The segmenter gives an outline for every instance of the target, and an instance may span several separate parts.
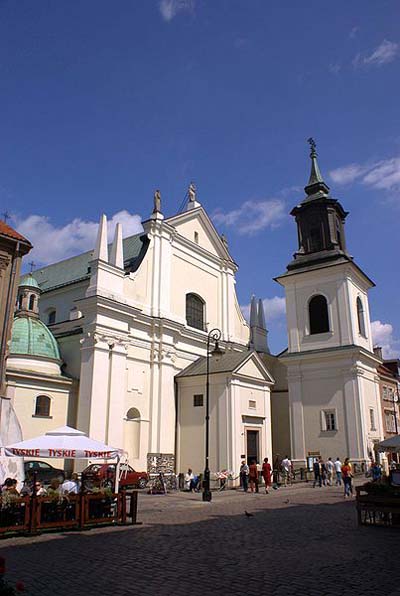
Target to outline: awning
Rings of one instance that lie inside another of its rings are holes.
[[[379,443],[378,442],[377,448],[378,446],[379,451],[384,452],[399,451],[400,453],[400,435],[395,435],[391,437]]]
[[[6,455],[10,457],[45,458],[95,459],[115,459],[119,457],[124,453],[123,449],[115,448],[90,438],[83,432],[68,426],[64,426],[54,430],[50,431],[43,435],[4,447]]]

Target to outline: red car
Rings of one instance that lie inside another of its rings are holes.
[[[109,483],[114,487],[115,478],[116,464],[91,464],[82,472],[82,476],[86,485],[106,484]],[[142,489],[146,487],[149,477],[146,472],[136,472],[133,468],[126,464],[120,464],[120,479],[119,483],[120,487],[138,488]]]

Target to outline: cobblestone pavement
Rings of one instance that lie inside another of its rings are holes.
[[[400,596],[400,569],[399,560],[400,532],[394,529],[357,527],[354,500],[344,500],[341,490],[333,487],[317,488],[302,484],[273,491],[269,494],[244,494],[238,491],[214,493],[212,503],[202,503],[200,494],[181,493],[162,496],[139,494],[139,519],[144,525],[98,529],[85,532],[46,534],[33,538],[15,538],[0,541],[0,554],[6,557],[9,579],[25,581],[29,595],[86,595],[90,596],[135,594],[148,595],[208,595],[215,594],[288,596],[293,595],[315,596],[360,595]],[[248,518],[244,513],[245,509],[254,516]]]

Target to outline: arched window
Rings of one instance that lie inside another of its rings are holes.
[[[364,338],[365,336],[366,338],[364,313],[363,304],[360,297],[358,296],[356,301],[357,311],[358,326],[359,332]]]
[[[126,419],[129,420],[140,420],[140,413],[138,409],[134,407],[133,407],[129,409],[126,414]]]
[[[309,316],[310,334],[317,334],[322,333],[329,332],[329,325],[328,308],[327,301],[325,297],[321,295],[314,295],[309,302]]]
[[[54,309],[52,310],[50,310],[48,314],[48,325],[54,324],[56,319],[56,310]]]
[[[23,295],[21,293],[18,298],[18,309],[21,310],[22,308],[23,299]]]
[[[44,395],[39,395],[36,399],[35,412],[35,416],[49,417],[50,415],[50,407],[51,401],[49,397]]]
[[[203,300],[198,296],[194,294],[186,294],[186,317],[187,325],[197,329],[204,330],[204,308],[205,304]]]
[[[29,304],[28,309],[32,311],[33,309],[34,311],[35,303],[35,295],[33,294],[31,294],[29,298]]]

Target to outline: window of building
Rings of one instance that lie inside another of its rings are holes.
[[[133,407],[129,409],[126,414],[126,419],[129,420],[136,420],[140,419],[140,413],[138,409],[134,407]]]
[[[321,421],[322,431],[337,431],[336,414],[335,410],[323,410],[322,413],[321,417]]]
[[[193,396],[193,406],[196,407],[202,407],[204,404],[203,394],[197,394]]]
[[[48,325],[54,324],[56,320],[56,310],[54,309],[50,311],[49,310],[48,317]]]
[[[249,400],[249,408],[252,409],[256,409],[256,401],[254,400]]]
[[[315,226],[310,229],[309,236],[309,252],[317,252],[321,250],[322,250],[323,246],[322,245],[322,239],[320,226]]]
[[[389,410],[385,410],[385,427],[387,432],[395,433],[396,431],[396,426],[394,412]]]
[[[30,310],[34,310],[35,304],[35,295],[33,294],[31,294],[29,298],[29,302],[28,309]]]
[[[388,388],[387,386],[383,386],[382,389],[382,398],[385,400],[389,399],[388,398]]]
[[[192,327],[197,329],[204,330],[204,316],[205,304],[203,300],[198,296],[194,294],[186,294],[186,319],[188,326]]]
[[[358,326],[359,332],[363,337],[366,337],[365,326],[365,322],[363,304],[360,297],[357,297],[356,303],[357,309]]]
[[[18,309],[21,310],[22,308],[23,296],[21,293],[18,298]]]
[[[375,431],[376,430],[375,419],[375,413],[373,408],[371,408],[369,409],[370,419],[370,429],[371,431]]]
[[[329,325],[328,306],[327,301],[325,297],[321,295],[314,295],[309,302],[309,316],[310,334],[317,334],[327,332],[329,332]]]
[[[394,391],[393,387],[388,387],[387,390],[387,399],[393,402],[394,400]]]
[[[199,235],[197,231],[195,231],[194,234],[194,242],[197,244],[199,244]]]
[[[35,416],[48,417],[50,416],[50,409],[51,401],[49,397],[44,395],[40,395],[36,397],[35,412]]]

